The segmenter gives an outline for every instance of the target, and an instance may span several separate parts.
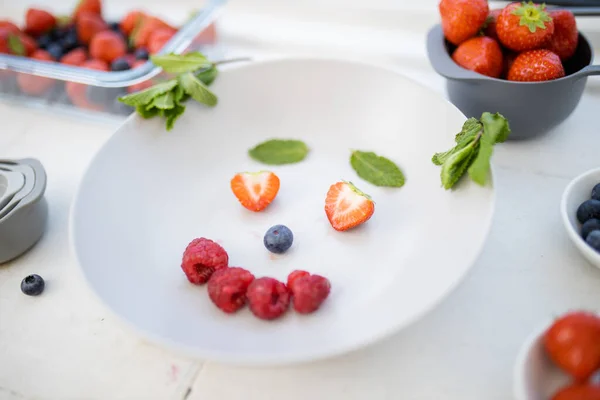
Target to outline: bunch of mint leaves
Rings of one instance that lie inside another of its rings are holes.
[[[494,145],[505,141],[511,133],[508,121],[499,113],[492,114],[488,112],[484,112],[479,120],[475,118],[469,118],[463,125],[461,132],[455,136],[456,145],[448,151],[434,154],[431,161],[436,165],[441,166],[441,183],[446,190],[451,189],[463,176],[466,172],[474,182],[482,186],[486,184],[489,178],[490,162]]]
[[[140,116],[146,119],[158,116],[165,118],[167,131],[172,130],[178,117],[184,113],[186,108],[184,103],[190,98],[202,104],[212,107],[216,105],[218,101],[217,96],[207,88],[215,79],[218,73],[216,63],[210,62],[201,52],[191,52],[183,55],[171,54],[150,57],[153,64],[162,68],[165,73],[176,75],[173,79],[166,80],[144,90],[118,98],[122,103],[134,107]]]

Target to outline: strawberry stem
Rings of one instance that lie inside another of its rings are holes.
[[[512,14],[520,17],[519,26],[527,26],[527,27],[531,33],[536,33],[537,28],[546,29],[546,22],[553,21],[549,14],[545,10],[545,4],[537,5],[530,1],[528,3],[524,2],[518,7],[513,10]]]

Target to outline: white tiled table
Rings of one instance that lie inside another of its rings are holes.
[[[521,341],[543,320],[573,307],[597,309],[600,302],[600,272],[584,262],[564,234],[558,212],[561,192],[571,177],[600,164],[600,126],[596,117],[600,108],[600,79],[591,78],[584,97],[574,115],[554,132],[537,141],[503,144],[495,152],[497,207],[493,227],[483,253],[466,280],[441,306],[410,328],[373,347],[329,361],[293,367],[266,369],[234,368],[180,356],[140,340],[115,320],[84,286],[68,245],[68,214],[74,191],[89,160],[116,126],[82,121],[0,103],[0,157],[36,157],[42,161],[48,173],[47,197],[50,207],[50,222],[44,239],[27,255],[0,268],[0,399],[145,399],[229,400],[234,399],[311,399],[506,400],[512,397],[512,364]],[[369,10],[360,10],[360,1],[307,1],[301,6],[294,3],[251,0],[231,4],[223,17],[222,36],[232,54],[310,53],[369,58],[395,67],[443,94],[443,81],[431,70],[424,53],[424,31],[436,21],[435,0],[420,1],[418,7],[398,1],[373,0]],[[40,273],[48,282],[44,295],[34,299],[20,294],[20,280],[29,273]],[[582,25],[599,51],[600,28],[585,20]],[[322,5],[344,4],[344,10],[336,13]],[[321,4],[309,13],[307,4]],[[191,6],[180,1],[179,10]]]

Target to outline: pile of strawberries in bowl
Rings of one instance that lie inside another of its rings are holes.
[[[512,3],[501,9],[490,10],[487,0],[440,0],[439,7],[442,28],[446,40],[456,47],[452,52],[452,58],[459,66],[493,78],[524,82],[537,82],[557,79],[565,76],[564,64],[575,54],[578,44],[579,35],[574,15],[568,10],[549,10],[542,4],[536,4],[532,2]]]

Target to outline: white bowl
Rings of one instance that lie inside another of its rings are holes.
[[[591,198],[591,192],[593,187],[600,182],[600,168],[585,172],[574,179],[568,184],[563,193],[561,204],[561,212],[562,220],[568,235],[572,241],[586,259],[593,265],[600,268],[600,253],[596,251],[585,242],[581,235],[581,225],[578,221],[576,215],[577,210],[580,204]]]
[[[570,382],[570,378],[553,363],[545,352],[542,339],[545,332],[551,325],[554,321],[550,320],[534,332],[525,340],[518,353],[513,373],[514,391],[515,400],[548,400],[561,388]]]

